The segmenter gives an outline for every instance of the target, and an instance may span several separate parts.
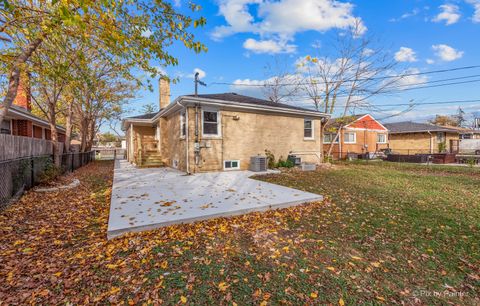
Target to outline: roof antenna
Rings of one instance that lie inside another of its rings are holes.
[[[199,72],[196,72],[195,75],[195,81],[194,79],[195,87],[195,96],[198,96],[198,84],[202,85],[203,86],[207,86],[205,82],[200,81],[199,76]]]

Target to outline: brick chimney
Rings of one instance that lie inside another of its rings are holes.
[[[168,79],[164,78],[160,78],[159,81],[159,103],[160,109],[162,109],[166,107],[170,104],[170,82]]]
[[[28,74],[24,73],[21,73],[16,97],[13,103],[13,104],[23,108],[29,111],[31,111],[31,95],[29,78]]]

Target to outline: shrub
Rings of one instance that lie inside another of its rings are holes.
[[[278,161],[277,166],[279,168],[290,168],[294,167],[294,163],[290,160],[283,160],[283,159],[281,156]]]
[[[267,165],[268,169],[272,169],[276,168],[275,156],[274,155],[272,152],[266,149],[265,150],[265,154],[267,158]]]

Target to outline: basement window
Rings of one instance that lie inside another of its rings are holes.
[[[304,139],[309,140],[315,139],[314,138],[314,133],[313,128],[314,124],[312,120],[310,119],[304,119]]]
[[[203,128],[202,132],[204,136],[216,137],[220,136],[219,119],[219,112],[217,111],[210,111],[204,110],[202,113],[202,124]]]
[[[225,160],[224,163],[224,170],[239,170],[240,168],[240,161],[238,160]]]

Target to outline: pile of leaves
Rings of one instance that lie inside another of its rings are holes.
[[[343,305],[357,303],[441,303],[474,304],[479,302],[479,221],[478,204],[470,198],[480,196],[477,186],[480,180],[476,175],[428,173],[361,165],[344,166],[334,171],[292,172],[260,178],[268,181],[328,195],[325,201],[281,210],[250,214],[231,218],[220,218],[193,224],[172,226],[144,233],[130,234],[108,241],[106,235],[113,166],[111,162],[97,162],[77,170],[74,174],[82,183],[77,189],[48,194],[28,193],[18,202],[0,213],[0,280],[0,300],[7,304],[58,304],[62,303],[85,304],[196,304],[203,305],[284,304],[288,305],[330,303]],[[434,297],[433,291],[442,293]]]

